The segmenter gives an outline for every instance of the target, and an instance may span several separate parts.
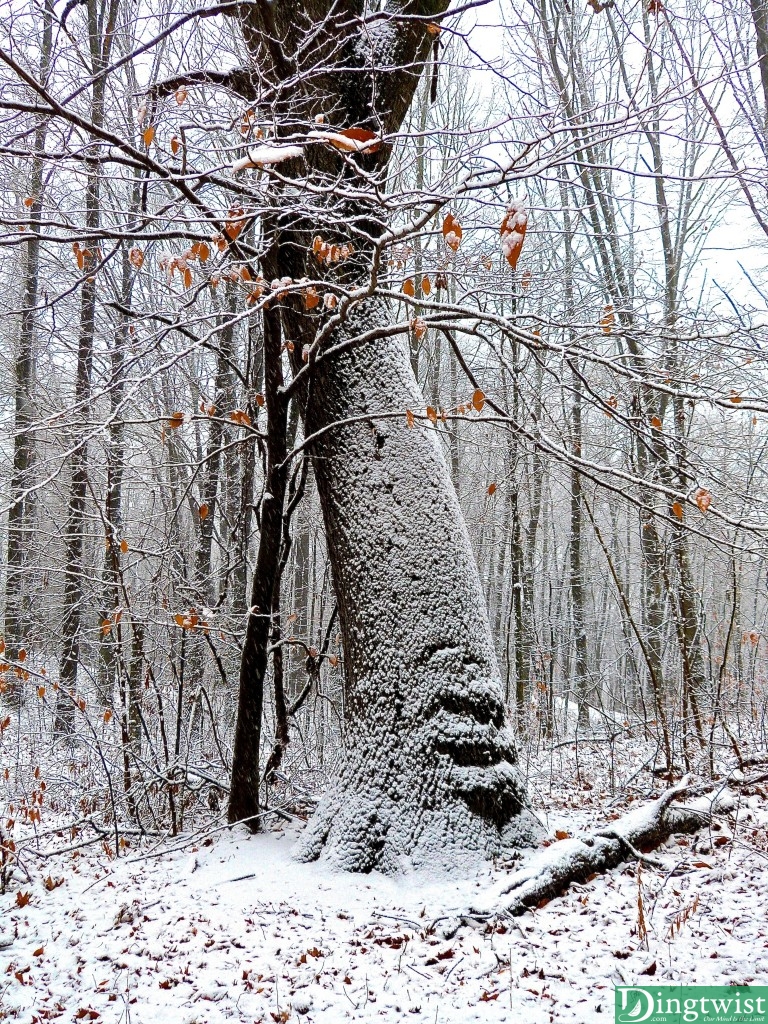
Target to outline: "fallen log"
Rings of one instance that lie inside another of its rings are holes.
[[[486,897],[462,917],[468,921],[488,920],[493,917],[516,917],[564,893],[571,884],[584,882],[632,858],[657,864],[647,854],[676,833],[694,833],[711,822],[713,813],[733,807],[733,796],[725,789],[715,797],[704,797],[689,805],[673,803],[688,790],[688,780],[684,779],[653,802],[634,809],[610,824],[588,836],[562,839],[533,856],[527,865],[509,876],[500,891]]]

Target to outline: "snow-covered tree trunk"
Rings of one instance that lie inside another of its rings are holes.
[[[431,426],[407,426],[405,409],[423,407],[402,340],[378,338],[318,364],[306,410],[307,435],[323,431],[312,449],[340,612],[345,655],[347,727],[347,751],[343,769],[308,828],[300,848],[306,858],[318,856],[325,845],[335,861],[350,870],[393,869],[404,860],[453,863],[465,856],[490,855],[530,838],[532,817],[522,815],[526,792],[517,771],[514,742],[505,714],[502,687],[478,571],[445,461]],[[347,328],[359,332],[384,325],[386,313],[375,301]]]
[[[396,869],[402,862],[454,865],[462,859],[489,856],[530,839],[534,820],[525,809],[525,789],[520,777],[480,580],[449,473],[432,428],[418,423],[409,428],[405,410],[424,408],[402,338],[389,330],[391,313],[377,296],[339,304],[336,324],[331,331],[327,312],[309,313],[298,295],[277,294],[269,309],[279,308],[282,333],[304,385],[298,393],[322,506],[344,642],[346,701],[346,751],[342,768],[303,837],[300,854],[309,860],[325,852],[347,870]],[[447,0],[392,0],[364,26],[365,6],[352,0],[331,5],[319,0],[301,7],[280,2],[248,8],[240,20],[263,89],[273,88],[285,110],[284,136],[295,140],[298,126],[320,124],[382,136],[399,131],[439,28],[430,20],[443,14]],[[333,146],[313,144],[282,164],[272,184],[275,214],[261,221],[267,248],[261,263],[267,281],[325,277],[337,288],[368,286],[376,243],[390,215],[379,199],[392,146],[388,141],[344,159]],[[243,674],[229,819],[254,816],[257,807],[241,752],[257,750],[260,713],[247,707],[248,692],[256,692],[250,670]],[[312,256],[319,220],[334,243],[354,242],[354,257],[335,271]],[[305,181],[327,186],[315,194],[314,214],[301,198]],[[285,412],[281,394],[267,393],[267,406]],[[310,15],[314,26],[308,36],[302,15]],[[297,74],[303,89],[288,85]]]

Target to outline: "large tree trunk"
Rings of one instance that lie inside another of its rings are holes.
[[[423,426],[407,427],[404,409],[423,407],[404,348],[398,339],[379,339],[319,363],[306,409],[307,435],[325,430],[312,449],[340,612],[346,668],[347,749],[343,768],[302,838],[301,851],[306,858],[318,857],[324,845],[340,865],[351,870],[395,869],[401,861],[454,863],[464,856],[491,855],[530,838],[532,820],[524,814],[525,792],[517,770],[513,738],[506,719],[501,682],[478,573],[458,503],[435,432]],[[373,302],[353,325],[359,331],[383,325],[387,313]],[[404,411],[397,419],[376,418],[395,409]]]
[[[298,394],[321,502],[340,617],[345,657],[346,750],[341,769],[303,837],[299,850],[307,860],[325,852],[348,870],[395,869],[403,862],[445,864],[490,855],[530,839],[534,821],[527,813],[480,581],[453,487],[434,431],[420,424],[408,429],[405,412],[424,408],[403,341],[386,331],[390,315],[380,299],[356,299],[317,352],[312,348],[327,317],[308,313],[294,293],[279,304],[284,337],[291,342],[294,374],[308,369],[309,382]],[[286,136],[298,122],[312,125],[331,111],[340,124],[382,133],[399,131],[433,42],[428,20],[442,15],[448,0],[392,0],[368,27],[356,31],[363,5],[320,1],[301,5],[317,27],[309,43],[295,5],[278,1],[245,9],[240,19],[257,73],[278,90],[299,62],[306,92],[285,91]],[[367,184],[377,176],[383,183],[390,147],[343,162],[332,148],[315,147],[281,166],[284,177],[329,176],[324,232],[355,243],[355,255],[334,279],[353,288],[368,281],[374,239],[382,233],[386,214]],[[256,814],[258,739],[267,636],[267,592],[274,553],[269,554],[267,508],[284,498],[284,478],[277,492],[268,480],[269,505],[262,507],[262,538],[242,667],[229,820]],[[318,226],[295,201],[295,187],[274,196],[279,212],[262,225],[268,249],[262,264],[267,279],[318,277],[311,245]],[[267,387],[268,435],[286,413],[279,402],[271,410]],[[367,330],[374,334],[363,342],[353,340]],[[268,316],[280,300],[270,299]],[[309,367],[301,358],[312,349]]]

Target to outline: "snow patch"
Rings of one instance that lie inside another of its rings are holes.
[[[277,164],[287,160],[301,158],[304,154],[304,147],[295,145],[272,145],[266,144],[261,146],[250,149],[247,155],[234,163],[232,168],[234,173],[250,168],[260,168]]]

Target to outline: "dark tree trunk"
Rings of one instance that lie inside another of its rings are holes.
[[[260,537],[240,669],[238,708],[233,755],[233,763],[228,812],[229,822],[246,820],[257,828],[259,810],[261,721],[275,590],[278,580],[287,474],[286,457],[287,407],[281,390],[283,385],[281,341],[279,315],[276,309],[266,309],[264,315],[265,389],[268,420],[267,433],[267,470],[264,495],[261,505]]]
[[[57,712],[57,728],[66,732],[73,727],[73,699],[80,660],[85,571],[83,557],[88,470],[88,450],[82,434],[87,435],[91,405],[91,379],[96,310],[96,280],[89,272],[93,270],[96,258],[93,254],[84,260],[84,272],[88,275],[82,285],[80,325],[74,400],[75,416],[78,425],[70,460],[71,477],[64,535],[65,547],[63,639],[59,676],[61,691]],[[95,173],[89,180],[87,191],[86,228],[95,233],[99,222],[99,177]]]
[[[34,398],[35,354],[34,350],[36,309],[38,297],[40,250],[39,228],[43,205],[43,154],[48,123],[46,118],[40,117],[35,131],[29,190],[32,203],[29,213],[29,240],[26,245],[22,313],[15,359],[15,412],[13,461],[6,555],[7,572],[4,623],[4,637],[7,649],[14,658],[23,644],[27,626],[30,585],[27,566],[33,525],[33,502],[30,477],[35,455],[33,428],[35,413]],[[53,8],[50,0],[45,0],[40,62],[40,81],[46,81],[51,56]]]
[[[755,42],[758,59],[764,103],[764,128],[766,135],[766,141],[768,145],[768,5],[765,0],[750,0],[750,4],[755,31]]]
[[[62,643],[59,678],[62,691],[57,709],[57,728],[68,732],[73,726],[74,694],[80,660],[85,571],[83,556],[88,475],[88,446],[82,435],[87,436],[91,411],[91,380],[96,319],[97,285],[95,273],[99,255],[95,243],[100,223],[100,188],[101,170],[97,161],[89,170],[85,195],[85,250],[82,272],[85,276],[81,288],[80,317],[74,400],[75,425],[70,463],[71,477],[64,533],[65,555]],[[86,6],[89,44],[94,79],[91,102],[91,121],[98,129],[104,124],[104,79],[97,74],[109,64],[119,0],[110,0],[100,11],[95,0],[89,0]]]

